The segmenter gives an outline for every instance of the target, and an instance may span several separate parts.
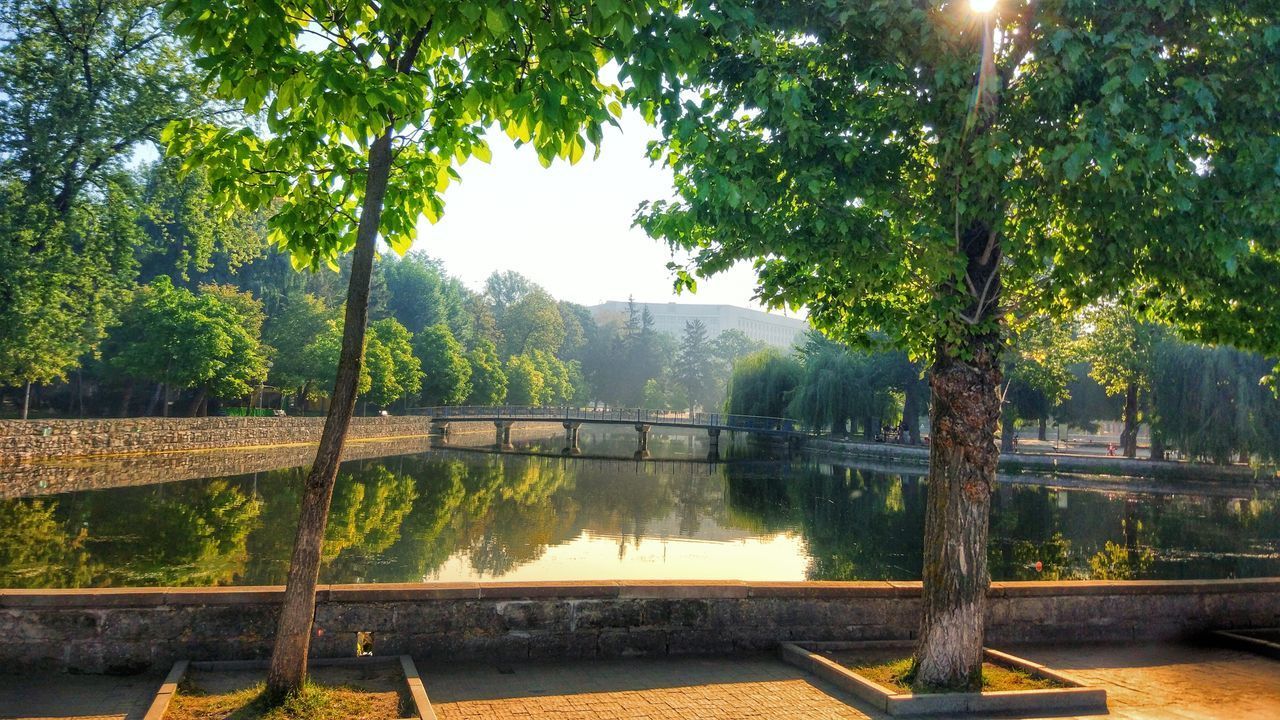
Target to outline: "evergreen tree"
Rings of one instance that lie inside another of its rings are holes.
[[[682,389],[690,409],[710,407],[713,400],[714,384],[714,373],[712,349],[707,337],[706,325],[700,320],[687,321],[674,369],[675,379]]]

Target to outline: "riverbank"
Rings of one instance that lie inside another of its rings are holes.
[[[235,417],[149,418],[58,420],[0,420],[0,462],[11,463],[55,459],[151,454],[232,448],[259,448],[318,443],[325,419],[321,417]],[[424,437],[430,434],[430,419],[418,416],[353,417],[347,440],[361,440]]]
[[[1235,465],[1224,466],[1176,461],[1159,461],[1087,455],[1010,453],[1000,455],[999,470],[1003,473],[1014,475],[1021,473],[1048,474],[1081,474],[1163,480],[1186,480],[1204,482],[1222,482],[1269,483],[1280,482],[1280,473],[1275,469]],[[815,437],[807,440],[803,446],[809,451],[835,457],[864,458],[899,464],[928,466],[929,448],[891,443],[873,443]]]

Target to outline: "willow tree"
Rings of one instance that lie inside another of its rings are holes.
[[[363,0],[252,2],[245,0],[171,0],[169,7],[220,97],[262,121],[237,128],[185,120],[167,128],[168,151],[192,167],[203,166],[212,189],[225,202],[271,211],[268,237],[304,269],[335,265],[341,255],[353,251],[337,376],[316,459],[307,477],[281,617],[268,676],[268,692],[277,696],[300,687],[305,675],[322,541],[342,446],[356,398],[368,311],[371,269],[379,237],[401,254],[410,248],[421,216],[435,222],[443,211],[442,191],[458,176],[455,165],[473,156],[488,161],[490,152],[481,134],[498,124],[516,144],[532,144],[544,166],[558,157],[574,162],[602,138],[602,128],[621,112],[622,89],[601,79],[599,69],[613,58],[626,58],[640,40],[654,33],[650,11],[666,2],[539,2]],[[649,74],[642,69],[630,75],[640,90]]]
[[[1146,309],[1209,339],[1263,347],[1280,343],[1279,277],[1280,35],[1272,2],[1237,1],[1112,3],[1078,0],[720,1],[700,14],[712,47],[706,60],[689,70],[682,93],[667,95],[664,135],[651,154],[673,168],[678,198],[641,207],[637,220],[648,232],[692,253],[676,282],[687,285],[740,259],[754,260],[764,303],[807,307],[814,325],[842,339],[878,332],[932,364],[931,451],[923,572],[924,590],[914,678],[917,685],[970,686],[978,680],[988,573],[986,551],[991,488],[995,480],[1002,359],[1012,325],[1042,313],[1059,317],[1101,296],[1129,292]]]

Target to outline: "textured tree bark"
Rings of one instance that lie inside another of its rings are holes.
[[[904,422],[908,436],[903,441],[916,446],[921,443],[919,427],[919,417],[921,413],[920,402],[920,394],[917,388],[919,384],[913,379],[907,383],[907,388],[904,393]]]
[[[972,688],[980,682],[986,592],[988,587],[987,548],[991,494],[999,455],[993,435],[1001,412],[998,391],[1001,380],[998,339],[988,339],[976,343],[972,359],[966,361],[940,351],[931,378],[932,390],[930,460],[926,506],[923,577],[923,612],[916,655],[915,684],[919,687]]]
[[[1014,450],[1014,443],[1016,416],[1012,403],[1004,402],[1001,414],[1001,438],[1000,449],[1001,453],[1012,453]]]
[[[1137,451],[1137,436],[1139,428],[1138,421],[1138,387],[1136,383],[1130,382],[1126,388],[1124,411],[1124,424],[1120,438],[1122,450],[1125,457],[1135,458]]]
[[[341,353],[333,392],[315,461],[305,481],[297,531],[267,681],[267,694],[277,700],[301,688],[305,678],[315,606],[315,593],[327,518],[346,434],[355,406],[366,331],[371,273],[383,202],[391,165],[391,133],[390,129],[370,147],[364,200],[358,227],[347,297]]]
[[[1039,419],[1037,437],[1039,441],[1047,441],[1047,416],[1041,416]]]
[[[188,409],[190,417],[198,417],[200,414],[200,410],[205,401],[207,390],[202,387],[197,390]]]
[[[119,413],[120,417],[128,417],[133,394],[135,386],[133,380],[127,380],[123,389],[122,394]]]
[[[981,683],[981,666],[987,589],[989,585],[987,554],[991,492],[994,486],[999,453],[994,439],[1002,408],[1000,389],[1002,381],[1001,358],[1004,341],[998,323],[990,332],[968,334],[957,346],[940,337],[936,342],[935,358],[930,380],[932,390],[930,460],[927,491],[922,576],[922,616],[913,669],[913,685],[918,688],[978,689]],[[971,287],[987,289],[971,295],[965,316],[979,321],[1000,316],[1002,250],[999,235],[988,224],[978,221],[971,223],[958,240],[967,260],[966,271]],[[945,288],[952,292],[965,292],[958,288]]]

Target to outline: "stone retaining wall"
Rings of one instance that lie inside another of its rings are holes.
[[[356,632],[373,632],[375,654],[407,654],[430,659],[506,659],[608,657],[639,655],[715,654],[769,650],[788,640],[912,639],[918,623],[920,584],[888,582],[601,582],[565,583],[459,583],[321,586],[318,599],[313,657],[353,656]],[[263,658],[269,654],[282,587],[258,588],[50,590],[0,590],[0,669],[44,668],[90,672],[119,672],[169,666],[175,659],[218,660]],[[1280,626],[1280,578],[1238,581],[993,583],[990,594],[987,642],[997,647],[1020,642],[1146,641],[1188,637],[1212,628]]]
[[[1275,468],[1256,468],[1243,465],[1219,465],[1174,461],[1158,461],[1117,457],[1078,455],[1048,455],[1028,453],[1002,454],[999,460],[999,470],[1006,473],[1073,473],[1170,480],[1253,482],[1280,481],[1280,471]],[[804,446],[807,450],[828,455],[879,460],[899,464],[929,465],[929,451],[927,447],[885,443],[875,443],[817,437],[806,439]]]
[[[215,451],[191,451],[99,457],[82,457],[64,461],[51,461],[17,464],[0,464],[0,499],[48,495],[89,490],[154,484],[202,478],[242,475],[311,464],[317,451],[313,443],[256,448],[228,448]],[[353,440],[345,443],[342,460],[356,460],[424,452],[431,448],[431,438],[423,436],[401,438]]]
[[[320,417],[209,417],[205,418],[153,418],[62,420],[0,420],[0,463],[58,458],[169,452],[235,447],[256,447],[318,442],[325,418]],[[420,416],[353,417],[348,435],[351,440],[428,435],[430,431],[430,419]]]

